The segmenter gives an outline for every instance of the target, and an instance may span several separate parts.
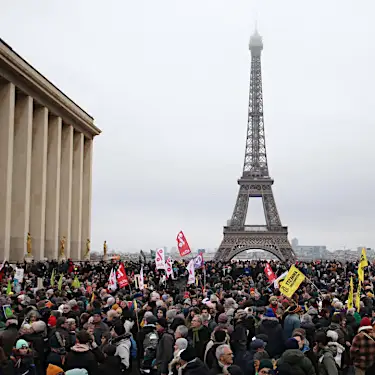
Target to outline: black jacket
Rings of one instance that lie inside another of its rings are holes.
[[[266,334],[268,337],[268,342],[266,346],[266,350],[271,358],[278,358],[284,351],[284,345],[285,341],[284,332],[277,318],[269,318],[263,317],[262,321],[258,329],[257,334]]]
[[[99,365],[98,371],[98,375],[123,375],[121,368],[121,361],[120,357],[116,356],[110,356],[105,359],[103,363]]]
[[[175,343],[173,332],[168,331],[163,333],[161,337],[159,335],[159,340],[156,352],[155,364],[157,367],[159,373],[164,374],[168,374],[168,366],[169,362],[173,359],[174,345],[174,341]]]
[[[194,338],[193,330],[191,329],[189,330],[188,335],[188,340],[191,340],[192,345],[195,349],[197,354],[197,356],[202,362],[204,359],[204,355],[206,347],[207,344],[210,339],[210,333],[207,327],[203,326],[202,327],[198,332],[199,337],[199,341],[198,341],[194,343],[193,337]]]
[[[78,344],[72,347],[66,358],[65,366],[64,370],[66,371],[78,368],[86,369],[89,375],[98,375],[98,366],[97,361],[95,356],[89,348],[88,345]]]
[[[197,358],[193,361],[189,362],[186,366],[182,371],[182,375],[209,375],[209,371],[205,364],[198,358]]]

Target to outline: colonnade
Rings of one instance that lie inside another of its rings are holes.
[[[58,258],[61,238],[65,237],[65,257],[78,260],[83,257],[86,247],[86,242],[90,237],[92,167],[93,139],[101,131],[93,126],[93,119],[42,76],[32,77],[31,74],[40,74],[28,65],[30,72],[26,72],[23,80],[12,74],[15,68],[3,69],[1,57],[12,57],[21,67],[25,62],[18,56],[12,56],[6,45],[0,43],[0,260],[20,261],[24,259],[27,251],[27,237],[29,232],[32,239],[32,254],[35,260]],[[32,78],[41,80],[33,86],[24,83],[30,82]]]

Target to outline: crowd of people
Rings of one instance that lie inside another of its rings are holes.
[[[375,267],[371,263],[365,271],[365,281],[360,292],[360,309],[347,307],[350,277],[357,281],[359,264],[331,262],[297,263],[297,267],[307,277],[292,298],[287,298],[267,279],[264,270],[267,263],[263,261],[222,263],[206,262],[202,268],[196,270],[196,282],[187,286],[186,262],[173,262],[173,276],[166,279],[164,271],[156,270],[154,262],[143,263],[124,262],[129,284],[121,289],[110,290],[108,281],[112,269],[118,267],[118,262],[76,263],[69,261],[59,264],[55,262],[22,264],[15,267],[24,269],[21,282],[14,283],[15,268],[5,263],[0,272],[1,288],[0,351],[0,375],[118,375],[139,374],[162,375],[209,375],[226,374],[259,375],[375,375],[375,307],[374,303]],[[288,270],[291,264],[270,261],[269,265],[277,276]],[[142,264],[144,275],[144,289],[140,289],[137,279]]]

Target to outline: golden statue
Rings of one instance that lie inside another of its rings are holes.
[[[65,243],[66,239],[65,236],[63,236],[60,241],[60,257],[64,257],[65,255],[65,251],[64,253],[65,247]]]
[[[27,255],[30,256],[32,255],[32,239],[30,234],[28,231],[27,238]]]
[[[90,252],[90,239],[88,238],[86,242],[86,252],[85,257],[88,257]]]
[[[107,254],[107,245],[106,241],[104,241],[103,248],[104,256],[108,255]]]

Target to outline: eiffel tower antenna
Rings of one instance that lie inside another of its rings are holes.
[[[249,47],[251,55],[250,87],[249,92],[248,120],[244,162],[242,176],[238,181],[239,191],[231,219],[224,228],[224,237],[215,255],[215,259],[227,261],[231,259],[239,253],[251,249],[260,249],[271,253],[283,261],[296,258],[288,239],[288,229],[281,224],[272,189],[273,181],[269,175],[266,149],[263,110],[263,100],[261,66],[261,55],[263,48],[263,41],[256,27],[254,33],[250,36]],[[249,198],[262,198],[266,225],[245,225],[248,208]]]

